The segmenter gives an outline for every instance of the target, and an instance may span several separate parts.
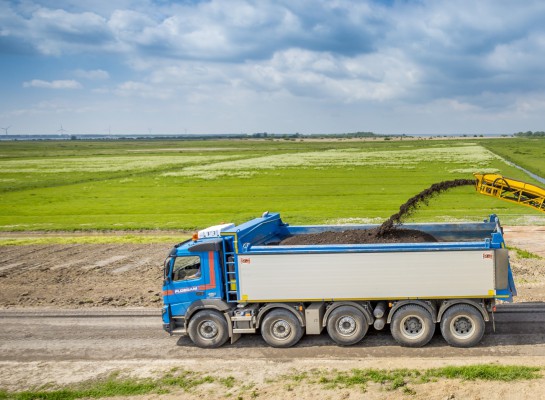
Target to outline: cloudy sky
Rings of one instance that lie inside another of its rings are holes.
[[[316,133],[370,131],[389,134],[400,133],[410,134],[505,133],[545,129],[545,1],[457,1],[255,0],[168,1],[164,0],[0,0],[0,127],[9,127],[9,134],[56,133],[62,126],[68,133],[159,134],[208,133]]]

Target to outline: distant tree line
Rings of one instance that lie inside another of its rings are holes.
[[[514,134],[514,136],[519,137],[545,137],[545,132],[543,131],[537,131],[535,132],[529,131],[525,132],[519,132]]]
[[[373,133],[375,132],[357,131],[359,132],[337,133],[326,133],[320,134],[316,133],[308,134],[302,134],[298,132],[289,134],[283,133],[272,133],[262,132],[245,135],[243,134],[240,135],[241,138],[247,137],[258,138],[285,138],[293,139],[302,138],[372,138],[395,137],[410,137],[405,134],[391,135],[384,135]]]

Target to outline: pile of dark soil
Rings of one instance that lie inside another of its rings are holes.
[[[283,240],[279,245],[315,245],[338,244],[361,244],[384,243],[410,243],[433,242],[437,241],[433,236],[424,232],[416,230],[400,229],[393,229],[380,236],[377,228],[367,230],[349,230],[338,232],[328,231],[315,234],[310,234],[294,235]]]

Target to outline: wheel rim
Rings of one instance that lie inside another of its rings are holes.
[[[205,339],[211,339],[215,338],[218,334],[219,330],[215,322],[210,320],[205,320],[200,324],[199,329],[199,335]]]
[[[474,334],[476,325],[474,320],[466,315],[462,315],[464,316],[459,316],[453,319],[450,324],[450,330],[453,335],[457,338],[462,339],[466,339],[470,337]]]
[[[402,319],[401,324],[401,332],[406,338],[411,339],[417,339],[424,335],[426,330],[425,324],[423,319],[415,315],[409,315]]]
[[[271,330],[272,334],[276,339],[283,340],[287,339],[290,335],[291,331],[291,326],[287,321],[283,320],[276,320],[272,325]]]
[[[357,328],[357,325],[355,319],[350,316],[343,316],[338,320],[337,325],[337,329],[338,333],[344,336],[350,336],[354,334]]]

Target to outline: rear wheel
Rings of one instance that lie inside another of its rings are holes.
[[[484,334],[485,328],[484,320],[482,314],[473,306],[466,304],[459,304],[451,307],[444,313],[440,325],[442,335],[448,344],[455,347],[470,347],[474,346],[480,342]]]
[[[333,341],[342,346],[346,346],[355,344],[361,341],[364,337],[368,330],[369,325],[365,316],[359,309],[351,306],[341,306],[331,312],[331,313],[327,321],[327,330],[329,335]]]
[[[264,340],[273,347],[282,348],[290,347],[298,343],[303,335],[303,331],[298,319],[290,311],[282,309],[278,309],[270,312],[265,316],[261,326],[261,333]]]
[[[421,347],[427,344],[431,339],[435,331],[435,325],[433,322],[432,317],[428,310],[421,306],[416,304],[408,304],[401,307],[395,312],[390,325],[392,335],[399,344],[406,347]]]
[[[188,326],[188,333],[191,339],[198,347],[205,348],[214,348],[222,346],[228,339],[228,329],[227,322],[223,315],[217,311],[211,310],[202,310],[195,314],[191,319]]]

